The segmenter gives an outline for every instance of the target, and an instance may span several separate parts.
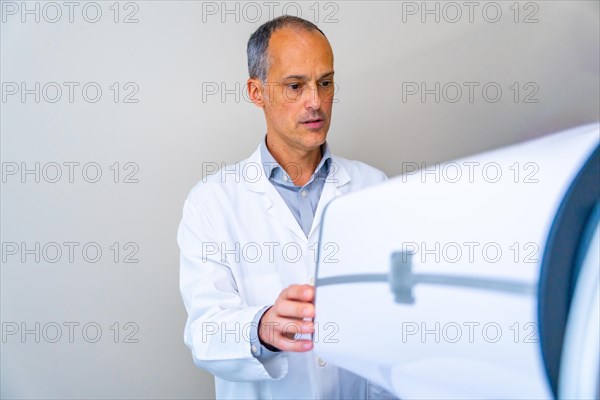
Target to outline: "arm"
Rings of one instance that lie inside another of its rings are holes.
[[[228,264],[222,260],[220,254],[209,256],[203,253],[203,243],[221,243],[223,238],[217,238],[209,219],[194,200],[192,192],[185,203],[177,237],[180,250],[180,289],[188,315],[184,335],[185,344],[190,348],[195,364],[221,378],[234,381],[250,381],[283,378],[287,372],[287,356],[285,352],[278,353],[262,362],[251,353],[250,332],[257,327],[253,325],[254,318],[265,306],[248,306],[240,295],[232,272]]]

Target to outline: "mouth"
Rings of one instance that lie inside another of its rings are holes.
[[[301,122],[301,124],[309,129],[320,129],[324,124],[325,120],[320,118],[316,118],[314,119],[309,119]]]

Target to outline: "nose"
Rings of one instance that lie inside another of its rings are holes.
[[[305,107],[308,109],[313,109],[318,110],[321,106],[321,100],[318,88],[318,84],[314,83],[308,85],[307,95],[305,101]]]

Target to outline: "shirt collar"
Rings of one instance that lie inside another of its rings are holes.
[[[260,149],[261,159],[262,165],[265,175],[268,179],[275,178],[282,178],[283,181],[290,182],[293,186],[293,182],[287,173],[275,159],[267,148],[266,143],[266,135],[264,140],[261,142]],[[329,172],[331,161],[331,152],[326,141],[321,147],[322,157],[309,182],[309,183],[313,180],[315,176],[326,177]]]

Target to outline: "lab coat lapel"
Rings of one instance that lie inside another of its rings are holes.
[[[264,206],[268,214],[278,221],[285,225],[298,239],[300,243],[308,242],[308,240],[291,211],[277,190],[269,181],[262,168],[262,163],[260,153],[260,146],[245,163],[254,163],[253,167],[260,166],[260,178],[252,182],[245,180],[250,190],[261,194]]]
[[[349,174],[336,157],[332,155],[331,160],[331,167],[321,194],[310,231],[309,236],[310,238],[319,229],[323,212],[329,202],[335,198],[347,192],[351,178]]]
[[[293,214],[279,193],[273,185],[267,182],[267,195],[263,196],[268,200],[265,204],[269,204],[268,213],[275,217],[276,220],[282,223],[299,239],[299,243],[304,243],[308,240]]]

